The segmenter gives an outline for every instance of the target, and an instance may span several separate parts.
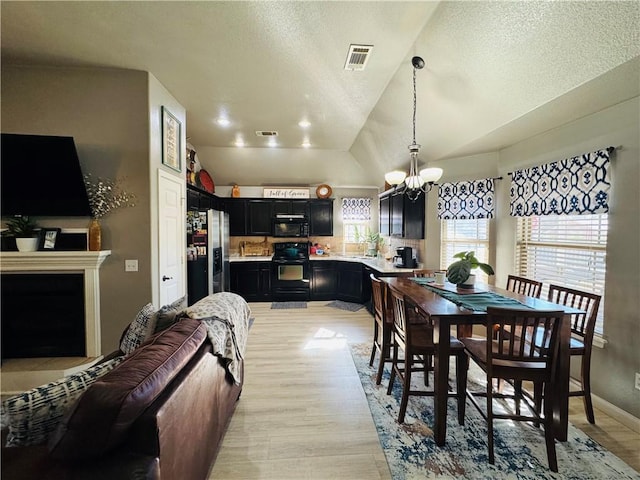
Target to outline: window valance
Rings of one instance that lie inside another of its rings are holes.
[[[516,171],[511,174],[510,203],[511,216],[521,217],[534,215],[593,214],[608,212],[610,181],[608,173],[611,148],[609,148],[526,169]]]
[[[495,179],[490,178],[480,180],[451,183],[445,183],[439,186],[438,195],[438,219],[472,219],[493,218],[494,214],[494,190]]]
[[[371,219],[371,206],[372,198],[360,197],[358,198],[342,198],[342,208],[343,220],[348,221],[367,221]]]

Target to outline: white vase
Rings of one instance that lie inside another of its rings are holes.
[[[36,251],[38,248],[38,237],[31,237],[29,238],[16,238],[16,244],[19,251],[23,252],[27,252]]]
[[[476,278],[475,274],[470,274],[468,277],[460,286],[465,287],[473,287],[473,286],[475,283]]]

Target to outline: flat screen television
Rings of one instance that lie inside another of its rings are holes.
[[[65,217],[72,216],[91,216],[91,210],[73,137],[1,133],[0,180],[0,213],[3,217],[16,215]]]

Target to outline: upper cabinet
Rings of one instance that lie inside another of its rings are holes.
[[[279,214],[303,214],[309,217],[309,236],[333,236],[333,200],[329,199],[297,200],[264,199],[252,198],[227,198],[223,200],[225,204],[224,210],[229,213],[230,229],[230,236],[266,236],[271,235],[271,222],[274,215]]]
[[[425,200],[424,196],[420,196],[414,203],[405,195],[389,190],[379,196],[380,203],[379,208],[380,234],[409,239],[423,239],[425,226]]]

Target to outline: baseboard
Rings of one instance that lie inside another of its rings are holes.
[[[640,433],[640,419],[620,408],[593,394],[591,394],[593,406],[630,429],[637,433]],[[579,388],[579,382],[571,378],[571,382],[573,386]],[[597,424],[597,417],[596,422]]]

